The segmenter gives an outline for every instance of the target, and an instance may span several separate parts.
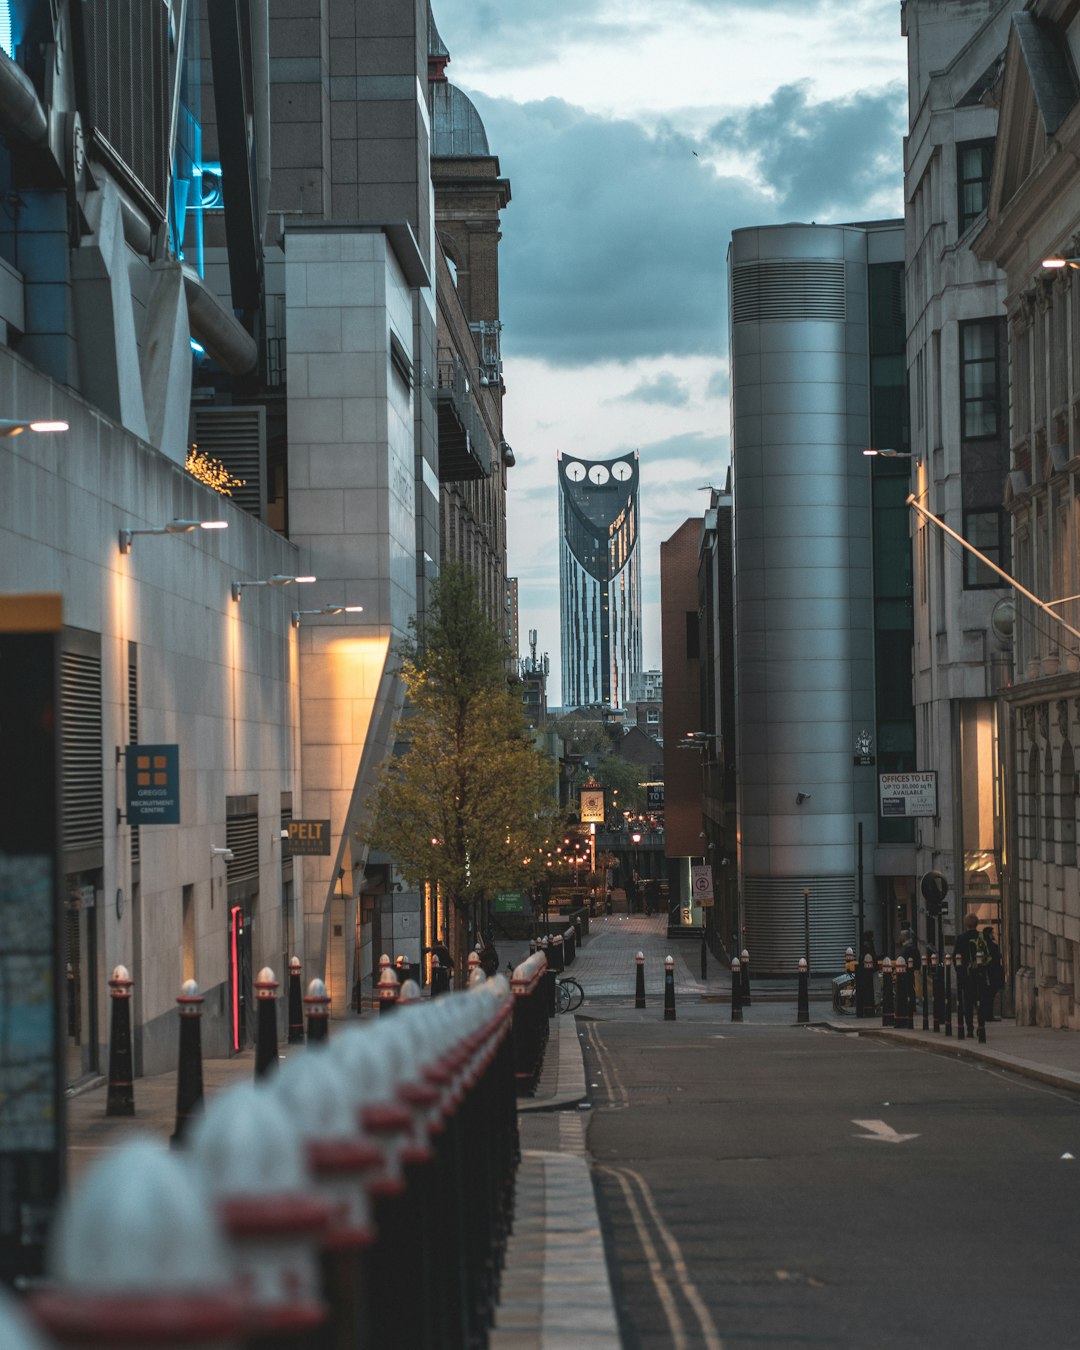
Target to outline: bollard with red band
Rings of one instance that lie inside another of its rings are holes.
[[[872,1016],[875,1010],[874,981],[874,960],[871,953],[867,952],[864,956],[856,978],[861,979],[862,999],[857,1001],[857,1016]]]
[[[271,968],[267,966],[260,970],[254,982],[257,1010],[257,1025],[255,1071],[256,1078],[263,1077],[276,1067],[278,1062],[277,1031],[277,992],[279,985]]]
[[[190,980],[184,983],[177,1001],[180,1023],[175,1126],[170,1141],[173,1146],[178,1146],[182,1141],[192,1117],[201,1109],[204,1094],[201,1043],[201,1022],[203,997],[196,981]]]
[[[331,1000],[326,986],[323,980],[316,978],[309,983],[308,990],[304,998],[304,1004],[307,1016],[307,1037],[309,1044],[318,1044],[327,1041],[330,1016]]]
[[[646,1007],[644,956],[643,952],[637,951],[635,959],[636,964],[635,1009],[642,1009]]]
[[[951,1037],[953,1033],[952,1021],[953,1005],[952,976],[952,953],[946,953],[945,958],[944,991],[945,1037]]]
[[[133,1062],[130,1012],[132,980],[126,967],[117,964],[108,983],[110,988],[111,1016],[109,1063],[109,1079],[106,1102],[106,1116],[134,1116],[135,1110],[133,1087]]]
[[[28,1296],[32,1314],[59,1346],[72,1350],[110,1350],[114,1347],[150,1348],[165,1345],[191,1350],[240,1350],[249,1328],[249,1308],[238,1286],[235,1258],[189,1162],[181,1152],[164,1149],[152,1138],[130,1137],[95,1163],[63,1200],[54,1221],[49,1250],[48,1284]]]
[[[893,967],[891,959],[886,956],[882,962],[882,1027],[895,1027],[895,990],[893,976]]]
[[[944,997],[943,968],[936,951],[931,953],[930,962],[930,970],[933,998],[933,1032],[940,1033],[944,1019]]]
[[[230,1241],[240,1279],[249,1303],[249,1345],[284,1350],[307,1350],[312,1333],[326,1324],[330,1312],[322,1296],[319,1257],[322,1239],[334,1211],[333,1203],[316,1191],[293,1110],[287,1109],[277,1091],[263,1083],[239,1082],[212,1097],[190,1136],[192,1167]]]
[[[799,960],[798,969],[798,990],[797,1023],[809,1023],[809,1003],[808,964],[806,958],[802,956]]]
[[[674,961],[672,955],[667,955],[664,961],[664,1021],[676,1020],[674,968]]]
[[[906,1029],[909,1024],[907,966],[906,959],[902,956],[898,956],[893,964],[895,992],[894,1027],[898,1029]]]
[[[748,950],[744,948],[740,955],[740,977],[741,1003],[744,1008],[750,1007],[752,1003],[750,984],[750,956]]]
[[[929,1030],[929,1001],[930,995],[929,972],[929,962],[928,957],[924,952],[921,956],[922,996],[922,1027],[924,1031]]]
[[[393,1011],[396,1006],[399,993],[399,984],[397,975],[392,966],[388,963],[381,971],[377,987],[377,993],[380,1014]]]
[[[304,1031],[303,998],[302,991],[302,969],[300,959],[294,955],[289,962],[289,983],[288,1006],[289,1017],[288,1044],[304,1044]]]
[[[741,961],[736,957],[731,960],[731,1021],[738,1022],[743,1021],[742,1004]]]

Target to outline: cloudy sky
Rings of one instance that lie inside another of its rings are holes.
[[[520,578],[521,647],[533,627],[553,663],[549,702],[560,702],[556,450],[602,459],[633,448],[641,451],[645,668],[660,667],[659,546],[685,519],[704,509],[703,483],[723,484],[729,458],[725,252],[733,228],[790,221],[853,221],[902,215],[902,138],[906,124],[905,60],[897,0],[535,0],[433,0],[436,20],[452,58],[447,74],[475,102],[513,194],[502,220],[501,273],[506,434],[516,456],[508,500],[509,571]]]

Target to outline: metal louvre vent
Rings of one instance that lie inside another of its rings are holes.
[[[747,942],[754,968],[763,973],[796,975],[800,958],[805,954],[806,926],[803,891],[805,886],[809,892],[810,965],[811,972],[834,972],[842,967],[846,946],[855,945],[854,878],[849,876],[796,878],[743,877],[743,888]]]
[[[813,260],[792,260],[736,264],[732,270],[732,311],[734,323],[769,321],[818,320],[843,322],[846,318],[845,267],[843,263]]]
[[[62,760],[62,817],[63,845],[66,849],[100,847],[103,843],[102,707],[100,657],[67,652],[61,654]]]
[[[194,410],[192,422],[193,439],[201,453],[221,462],[234,479],[241,480],[244,485],[231,488],[230,499],[244,510],[260,519],[265,519],[266,505],[266,420],[264,407],[246,407],[198,408]]]
[[[162,0],[87,0],[75,9],[81,14],[81,33],[85,50],[89,129],[123,165],[164,217],[167,170],[169,106],[169,6]]]
[[[258,882],[259,872],[258,813],[231,816],[226,819],[226,846],[233,854],[232,860],[227,862],[227,882],[230,887],[235,884]]]

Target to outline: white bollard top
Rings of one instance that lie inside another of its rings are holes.
[[[673,956],[669,954],[665,957],[664,964],[666,970],[673,970],[674,962]]]
[[[278,1095],[254,1083],[238,1083],[212,1096],[192,1129],[190,1148],[208,1190],[217,1201],[305,1190],[311,1182],[296,1125]]]
[[[643,952],[639,950],[636,954],[635,958],[636,962],[640,963],[644,963],[644,956]]]
[[[731,969],[733,973],[738,973],[741,969],[740,961],[738,957],[734,957],[731,962]]]
[[[109,982],[131,982],[131,977],[127,967],[122,964],[118,964],[114,969]]]
[[[62,1204],[51,1243],[49,1267],[52,1278],[60,1285],[106,1297],[118,1293],[149,1295],[185,1291],[197,1302],[197,1294],[209,1294],[231,1288],[233,1265],[220,1228],[195,1168],[148,1137],[135,1137],[119,1146],[93,1167]]]
[[[47,1350],[47,1343],[43,1335],[26,1314],[21,1303],[2,1286],[0,1286],[0,1344],[7,1350]]]
[[[741,953],[741,960],[745,965],[749,960],[749,952],[744,948]]]
[[[294,973],[299,974],[301,967],[301,962],[299,957],[294,955],[290,959],[289,964],[290,974]]]
[[[399,993],[399,1003],[404,1003],[413,1002],[419,1000],[421,996],[421,991],[417,982],[409,978],[402,983]]]
[[[887,956],[883,957],[882,966],[884,972],[891,972],[892,968],[892,960]]]
[[[800,957],[798,965],[800,974],[808,972],[808,964],[805,957]]]

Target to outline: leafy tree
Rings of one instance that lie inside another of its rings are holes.
[[[480,606],[471,574],[457,565],[448,565],[436,586],[422,644],[411,640],[403,649],[401,674],[407,690],[407,710],[398,731],[404,749],[389,760],[375,792],[372,844],[391,856],[411,883],[440,880],[460,917],[475,916],[477,904],[500,890],[521,890],[536,869],[542,841],[554,832],[556,766],[534,746],[523,719],[520,701],[510,691],[507,680],[507,648]],[[461,950],[461,929],[449,936],[455,958]]]

